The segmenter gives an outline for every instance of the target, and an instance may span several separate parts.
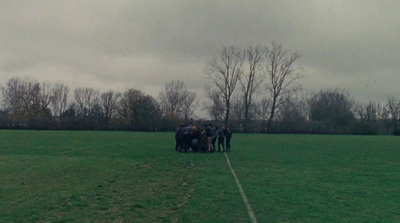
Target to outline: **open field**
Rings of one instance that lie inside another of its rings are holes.
[[[178,153],[174,151],[173,133],[165,133],[32,131],[0,131],[0,222],[251,222],[233,176],[222,153]],[[258,222],[400,222],[400,137],[384,136],[324,136],[302,135],[255,135],[233,134],[232,151],[228,156],[247,196]]]

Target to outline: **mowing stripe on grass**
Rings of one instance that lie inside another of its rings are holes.
[[[56,155],[63,154],[76,151],[91,149],[95,148],[99,148],[107,146],[115,145],[116,143],[112,144],[104,145],[94,146],[90,146],[78,148],[70,150],[60,152],[54,153],[51,155]]]
[[[252,209],[248,200],[241,185],[237,176],[231,165],[228,155],[225,152],[224,154],[225,156],[229,167],[235,179],[236,183],[238,187],[242,198],[245,204],[248,211],[248,213],[253,223],[257,223],[257,220]]]
[[[99,148],[114,145],[118,144],[117,143],[113,143],[113,144],[102,145],[94,146],[90,146],[77,148],[69,150],[58,152],[47,154],[50,156],[59,155],[72,152],[86,150],[95,148]],[[2,161],[13,162],[20,161],[24,161],[32,159],[42,157],[40,156],[34,156],[36,157],[31,157],[23,159],[4,160],[0,160],[0,162]]]

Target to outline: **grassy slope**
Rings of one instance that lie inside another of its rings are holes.
[[[0,186],[0,222],[250,222],[236,185],[222,154],[185,154],[173,152],[173,133],[86,132],[6,131],[0,131]],[[233,152],[228,154],[259,222],[400,222],[400,186],[400,163],[399,138],[393,137],[267,135],[245,135],[235,134],[232,143]]]

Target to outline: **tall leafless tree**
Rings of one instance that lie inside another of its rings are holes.
[[[94,88],[87,87],[85,88],[78,88],[74,90],[74,95],[75,101],[77,105],[77,113],[79,116],[88,117],[92,115],[93,109],[98,102],[99,98],[99,91],[92,89]]]
[[[40,110],[40,102],[39,98],[40,90],[40,83],[34,80],[28,78],[22,81],[22,89],[23,89],[21,93],[23,102],[24,102],[24,107],[28,118],[31,118],[35,116]]]
[[[244,119],[243,127],[245,132],[249,131],[248,130],[248,126],[251,120],[250,115],[250,110],[253,103],[253,97],[256,91],[259,87],[263,81],[265,77],[265,73],[262,64],[265,54],[266,48],[260,45],[254,47],[250,45],[245,52],[246,62],[247,62],[246,67],[246,71],[242,73],[239,79],[240,84],[243,95],[243,99]]]
[[[6,86],[2,87],[3,103],[3,109],[14,116],[23,116],[25,112],[23,98],[23,94],[25,94],[25,89],[22,83],[22,80],[18,78],[12,78],[7,82]]]
[[[190,118],[192,118],[199,103],[197,99],[196,99],[197,97],[195,92],[187,91],[187,92],[182,102],[182,104],[181,117],[186,121],[190,120]]]
[[[242,67],[244,59],[244,54],[238,47],[232,46],[228,46],[230,47],[225,47],[220,51],[219,55],[213,58],[207,65],[206,74],[208,78],[212,81],[216,88],[216,93],[221,95],[224,106],[224,122],[226,125],[229,121],[231,106],[231,99],[239,78],[243,71]],[[213,98],[210,98],[212,102],[213,102]],[[211,96],[215,96],[212,93]]]
[[[51,100],[51,106],[53,114],[53,115],[57,116],[61,116],[61,114],[63,114],[67,108],[68,97],[69,95],[70,90],[69,87],[63,84],[60,84],[58,83],[54,85],[53,90],[53,96]]]
[[[195,92],[189,91],[186,85],[183,81],[178,80],[176,81],[172,81],[166,84],[165,89],[159,93],[160,102],[164,115],[170,117],[180,117],[186,121],[190,119],[193,115],[196,108],[198,104],[197,97]]]
[[[29,128],[29,122],[35,117],[42,112],[41,101],[41,90],[40,83],[32,79],[28,78],[20,79],[22,78],[12,78],[8,81],[6,86],[2,88],[3,99],[3,103],[5,111],[10,115],[11,121],[13,127],[17,126],[19,127],[22,125]]]
[[[105,128],[108,129],[111,118],[113,118],[117,111],[118,105],[118,101],[121,95],[121,94],[112,90],[109,90],[109,91],[101,93],[100,98],[100,105],[103,111],[102,113],[103,113],[105,121]]]
[[[41,110],[45,110],[49,109],[49,106],[54,96],[54,92],[51,86],[51,83],[47,82],[44,82],[40,84],[39,100],[40,108]]]
[[[389,134],[390,133],[390,129],[392,122],[390,115],[390,109],[389,109],[387,104],[386,104],[382,106],[382,110],[381,119],[383,122],[385,130],[386,131],[385,134]]]
[[[296,84],[296,80],[298,80],[301,76],[299,73],[299,68],[295,66],[295,62],[300,58],[300,54],[296,52],[290,54],[289,51],[284,49],[281,44],[272,43],[272,49],[268,50],[266,54],[267,64],[266,63],[267,69],[268,87],[271,99],[271,105],[269,118],[267,124],[267,130],[268,132],[272,131],[272,122],[278,109],[282,105],[299,89],[299,85]]]
[[[165,115],[170,116],[177,116],[180,112],[182,108],[183,103],[182,103],[185,96],[185,94],[187,90],[185,85],[183,81],[178,80],[176,81],[172,81],[166,84],[164,91],[161,91],[159,94],[160,103],[162,107],[162,109]]]
[[[381,118],[382,116],[382,107],[380,104],[373,101],[369,101],[368,103],[363,103],[357,102],[354,109],[356,115],[362,122],[367,121],[375,121]]]
[[[394,130],[395,129],[399,126],[398,125],[400,120],[400,101],[393,97],[389,97],[387,102],[387,106],[389,114],[389,115],[391,118],[391,124]]]
[[[24,79],[18,78],[11,78],[7,83],[6,87],[3,87],[2,91],[4,100],[4,106],[14,115],[22,117],[23,116],[31,117],[35,115],[40,109],[40,103],[39,99],[40,89],[40,83],[29,78]]]
[[[224,116],[224,105],[223,100],[219,92],[220,91],[214,90],[216,89],[212,90],[209,86],[206,86],[206,93],[209,100],[204,103],[204,108],[207,112],[214,122],[218,122],[219,120],[223,120]]]

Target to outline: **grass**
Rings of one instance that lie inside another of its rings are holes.
[[[223,153],[175,153],[172,133],[91,132],[45,131],[0,131],[0,222],[251,222]],[[400,138],[388,136],[325,136],[303,135],[256,135],[234,134],[232,141],[232,151],[228,155],[259,222],[400,222]]]

